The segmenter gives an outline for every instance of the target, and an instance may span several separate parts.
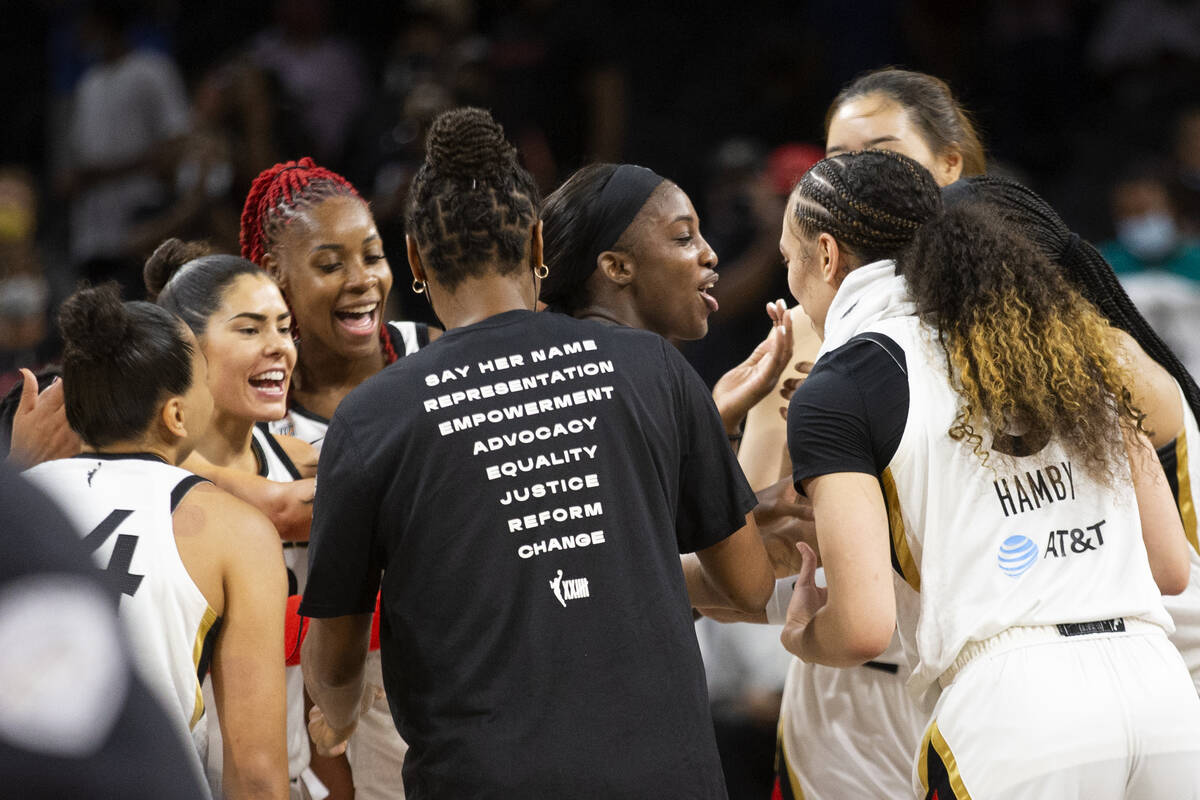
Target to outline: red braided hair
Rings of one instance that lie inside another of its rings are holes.
[[[242,212],[239,237],[242,257],[261,266],[263,258],[275,243],[284,226],[294,218],[300,209],[311,207],[330,197],[347,196],[363,200],[353,185],[341,175],[318,165],[309,156],[297,160],[277,164],[259,174],[252,183]],[[381,347],[387,364],[393,363],[398,357],[386,329],[386,325],[381,325],[380,333]]]

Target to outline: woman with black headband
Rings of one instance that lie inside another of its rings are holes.
[[[546,199],[542,212],[547,262],[554,268],[542,285],[541,298],[553,310],[588,319],[652,331],[674,342],[701,339],[708,331],[707,317],[720,307],[709,291],[718,280],[717,255],[700,234],[698,215],[686,193],[675,184],[643,166],[595,164],[580,169]],[[774,327],[747,360],[726,374],[713,390],[713,396],[731,441],[737,442],[747,411],[772,388],[792,355],[792,340],[783,301],[766,306]]]
[[[409,800],[449,797],[725,797],[689,605],[722,595],[744,608],[761,609],[773,585],[771,569],[749,512],[756,501],[737,466],[705,387],[672,346],[645,332],[533,311],[546,276],[536,187],[495,121],[482,109],[458,109],[437,117],[428,135],[426,159],[413,180],[406,219],[413,289],[426,295],[447,333],[358,386],[337,408],[324,443],[312,525],[309,576],[301,612],[313,618],[302,654],[306,683],[318,709],[309,728],[319,749],[337,748],[356,727],[371,615],[380,586],[383,678],[393,716],[409,748],[403,775]]]
[[[1015,225],[1051,261],[1061,267],[1074,288],[1095,305],[1113,326],[1112,335],[1130,366],[1135,406],[1147,413],[1145,423],[1173,492],[1190,546],[1190,582],[1183,593],[1162,598],[1176,626],[1170,638],[1182,654],[1196,686],[1200,692],[1200,547],[1195,502],[1200,493],[1200,388],[1168,346],[1156,334],[1122,288],[1111,266],[1094,246],[1071,231],[1058,214],[1036,193],[1015,181],[1001,177],[983,176],[963,179],[943,191],[947,207],[979,203]]]

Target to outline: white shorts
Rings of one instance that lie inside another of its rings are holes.
[[[895,673],[872,667],[835,668],[794,660],[788,673],[780,715],[779,740],[776,768],[782,797],[800,800],[891,799],[906,796],[910,790],[912,758],[928,719],[904,688],[908,673],[902,666]]]
[[[1175,623],[1176,631],[1170,636],[1170,640],[1179,650],[1190,673],[1196,690],[1200,694],[1200,556],[1191,550],[1190,580],[1183,593],[1173,596],[1163,595],[1163,603]]]
[[[1042,635],[1053,628],[1011,629],[987,641],[993,647],[967,662],[941,694],[913,767],[912,785],[917,797],[951,800],[1003,798],[1007,800],[1114,800],[1150,798],[1200,799],[1200,702],[1179,654],[1156,625],[1127,623],[1128,632],[1072,636]]]

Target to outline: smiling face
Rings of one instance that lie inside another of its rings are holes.
[[[380,353],[379,334],[385,302],[392,283],[392,277],[372,215],[364,202],[356,197],[334,196],[300,212],[287,227],[264,259],[264,265],[276,278],[295,314],[294,320],[306,347],[309,342],[349,360],[373,357]]]
[[[861,150],[888,150],[910,157],[928,169],[941,187],[958,180],[962,172],[962,158],[957,149],[950,148],[946,153],[934,153],[921,131],[905,108],[882,94],[870,93],[847,101],[840,106],[829,122],[826,144],[826,156]]]
[[[208,384],[217,407],[224,414],[243,419],[261,421],[280,419],[287,413],[287,387],[296,359],[296,350],[291,338],[291,314],[277,286],[267,275],[242,274],[224,289],[221,305],[210,317],[202,341],[202,347],[208,363]]]
[[[635,267],[631,288],[636,312],[644,327],[670,339],[691,340],[702,338],[708,331],[707,317],[718,308],[717,300],[707,292],[717,282],[717,256],[700,234],[698,216],[688,196],[674,184],[666,183],[653,193],[626,233],[633,241],[630,251]]]

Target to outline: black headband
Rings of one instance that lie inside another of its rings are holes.
[[[594,271],[601,252],[611,250],[632,222],[653,192],[665,180],[651,169],[625,163],[615,170],[601,192],[597,205],[600,210],[600,222],[596,233],[587,249],[588,257],[585,267],[584,279]]]

